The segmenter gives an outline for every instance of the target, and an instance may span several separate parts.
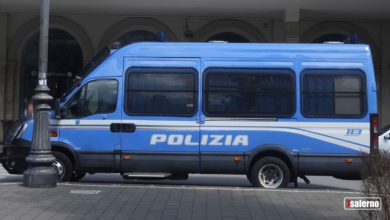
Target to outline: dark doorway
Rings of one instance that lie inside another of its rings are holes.
[[[317,43],[332,42],[344,42],[347,38],[347,36],[342,34],[334,33],[330,33],[332,34],[326,34],[319,37],[313,40],[313,43]]]
[[[140,30],[135,30],[137,31],[132,31],[125,34],[116,40],[117,41],[121,42],[121,43],[123,46],[131,43],[138,42],[152,41],[156,41],[156,34],[153,33],[148,31]]]
[[[83,57],[82,50],[78,42],[72,35],[65,31],[60,29],[51,28],[49,32],[48,70],[48,85],[50,89],[50,94],[55,98],[60,97],[70,87],[75,76],[78,74],[82,67],[83,63]],[[30,100],[33,94],[34,89],[37,83],[39,52],[39,31],[31,36],[23,48],[21,69],[22,77],[21,75],[22,81],[22,101],[21,108],[24,109],[26,102]]]
[[[207,41],[224,41],[234,43],[249,43],[250,41],[246,38],[239,34],[234,33],[230,32],[223,32],[214,35],[207,39]]]

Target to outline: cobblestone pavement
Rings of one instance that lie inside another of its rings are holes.
[[[218,177],[211,178],[211,182],[207,177],[192,177],[196,180],[174,182],[170,181],[163,182],[143,181],[119,181],[118,175],[108,174],[93,176],[88,176],[79,183],[61,183],[58,187],[50,189],[32,189],[21,186],[21,176],[9,175],[4,169],[0,168],[0,219],[95,219],[197,219],[237,219],[241,220],[250,219],[360,219],[357,211],[344,211],[343,206],[343,199],[347,196],[361,196],[360,192],[344,188],[350,182],[344,182],[337,187],[330,187],[326,188],[326,184],[317,186],[304,187],[297,189],[292,188],[276,190],[260,189],[252,187],[243,178],[222,176],[219,181],[233,181],[232,185],[218,183]],[[236,188],[233,184],[240,186]]]
[[[263,219],[359,219],[358,212],[343,210],[343,198],[347,196],[360,196],[359,192],[348,191],[350,192],[323,190],[306,190],[296,189],[274,190],[258,189],[251,187],[238,188],[238,187],[175,186],[163,185],[111,184],[63,183],[56,188],[48,189],[32,189],[23,187],[18,183],[8,183],[2,182],[0,186],[0,219],[7,219],[148,219]]]

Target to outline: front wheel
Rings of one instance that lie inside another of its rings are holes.
[[[54,168],[57,170],[58,175],[57,177],[59,182],[68,182],[72,180],[72,172],[73,174],[72,164],[71,160],[64,154],[59,152],[52,152],[53,156],[55,157],[55,161],[53,163]]]
[[[82,179],[86,174],[85,172],[78,172],[74,171],[72,174],[71,182],[72,180],[72,182],[76,182]]]
[[[288,185],[290,178],[290,172],[288,167],[285,162],[275,157],[264,157],[257,161],[252,168],[250,175],[250,179],[253,185],[255,186],[267,188],[278,188],[285,187]]]

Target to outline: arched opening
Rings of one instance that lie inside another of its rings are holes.
[[[339,42],[341,43],[345,41],[345,40],[349,37],[343,34],[337,33],[331,33],[329,34],[325,34],[319,37],[316,38],[311,42],[316,43],[334,42]]]
[[[224,41],[234,43],[246,43],[250,42],[247,38],[239,34],[231,32],[221,32],[223,33],[218,33],[208,38],[207,41]]]
[[[122,42],[122,45],[131,44],[129,43],[144,41],[156,41],[156,34],[159,32],[163,32],[166,34],[165,39],[167,41],[173,42],[177,41],[177,38],[170,28],[162,23],[153,19],[147,18],[129,18],[120,21],[104,32],[106,33],[103,37],[99,45],[100,48],[106,47],[111,45],[113,41],[118,41]]]
[[[328,41],[335,41],[344,42],[346,38],[349,38],[355,35],[358,37],[359,42],[370,45],[374,60],[375,67],[378,68],[381,66],[380,63],[379,55],[377,46],[374,40],[369,33],[364,29],[352,23],[344,22],[323,22],[314,25],[304,32],[302,33],[301,38],[301,42],[306,43],[322,43]]]
[[[81,69],[83,65],[83,55],[81,47],[77,40],[69,33],[61,29],[51,28],[49,32],[48,66],[48,85],[50,89],[50,94],[55,98],[60,97],[70,87],[75,76]],[[21,86],[22,102],[20,106],[23,110],[27,101],[31,100],[34,90],[37,85],[38,66],[39,54],[39,32],[36,32],[27,40],[22,50],[21,63]]]
[[[199,42],[216,41],[224,41],[237,43],[240,42],[244,43],[253,42],[267,42],[264,36],[259,32],[257,28],[243,21],[226,19],[227,20],[218,20],[205,25],[196,32],[193,41]]]
[[[155,41],[156,41],[156,34],[149,31],[141,30],[134,30],[136,31],[131,31],[123,35],[116,40],[117,41],[121,42],[123,46],[129,44],[136,42]]]

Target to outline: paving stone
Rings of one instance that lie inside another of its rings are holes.
[[[18,184],[2,185],[0,181],[0,219],[43,219],[151,219],[184,219],[278,219],[359,219],[358,212],[343,211],[343,198],[347,196],[359,196],[359,194],[351,193],[321,191],[299,190],[286,190],[274,191],[249,188],[240,189],[223,187],[211,187],[206,189],[201,187],[162,186],[134,185],[123,185],[119,187],[114,185],[104,185],[61,184],[57,187],[52,189],[31,189],[23,187]],[[97,194],[70,194],[75,191],[84,190],[101,191]]]

